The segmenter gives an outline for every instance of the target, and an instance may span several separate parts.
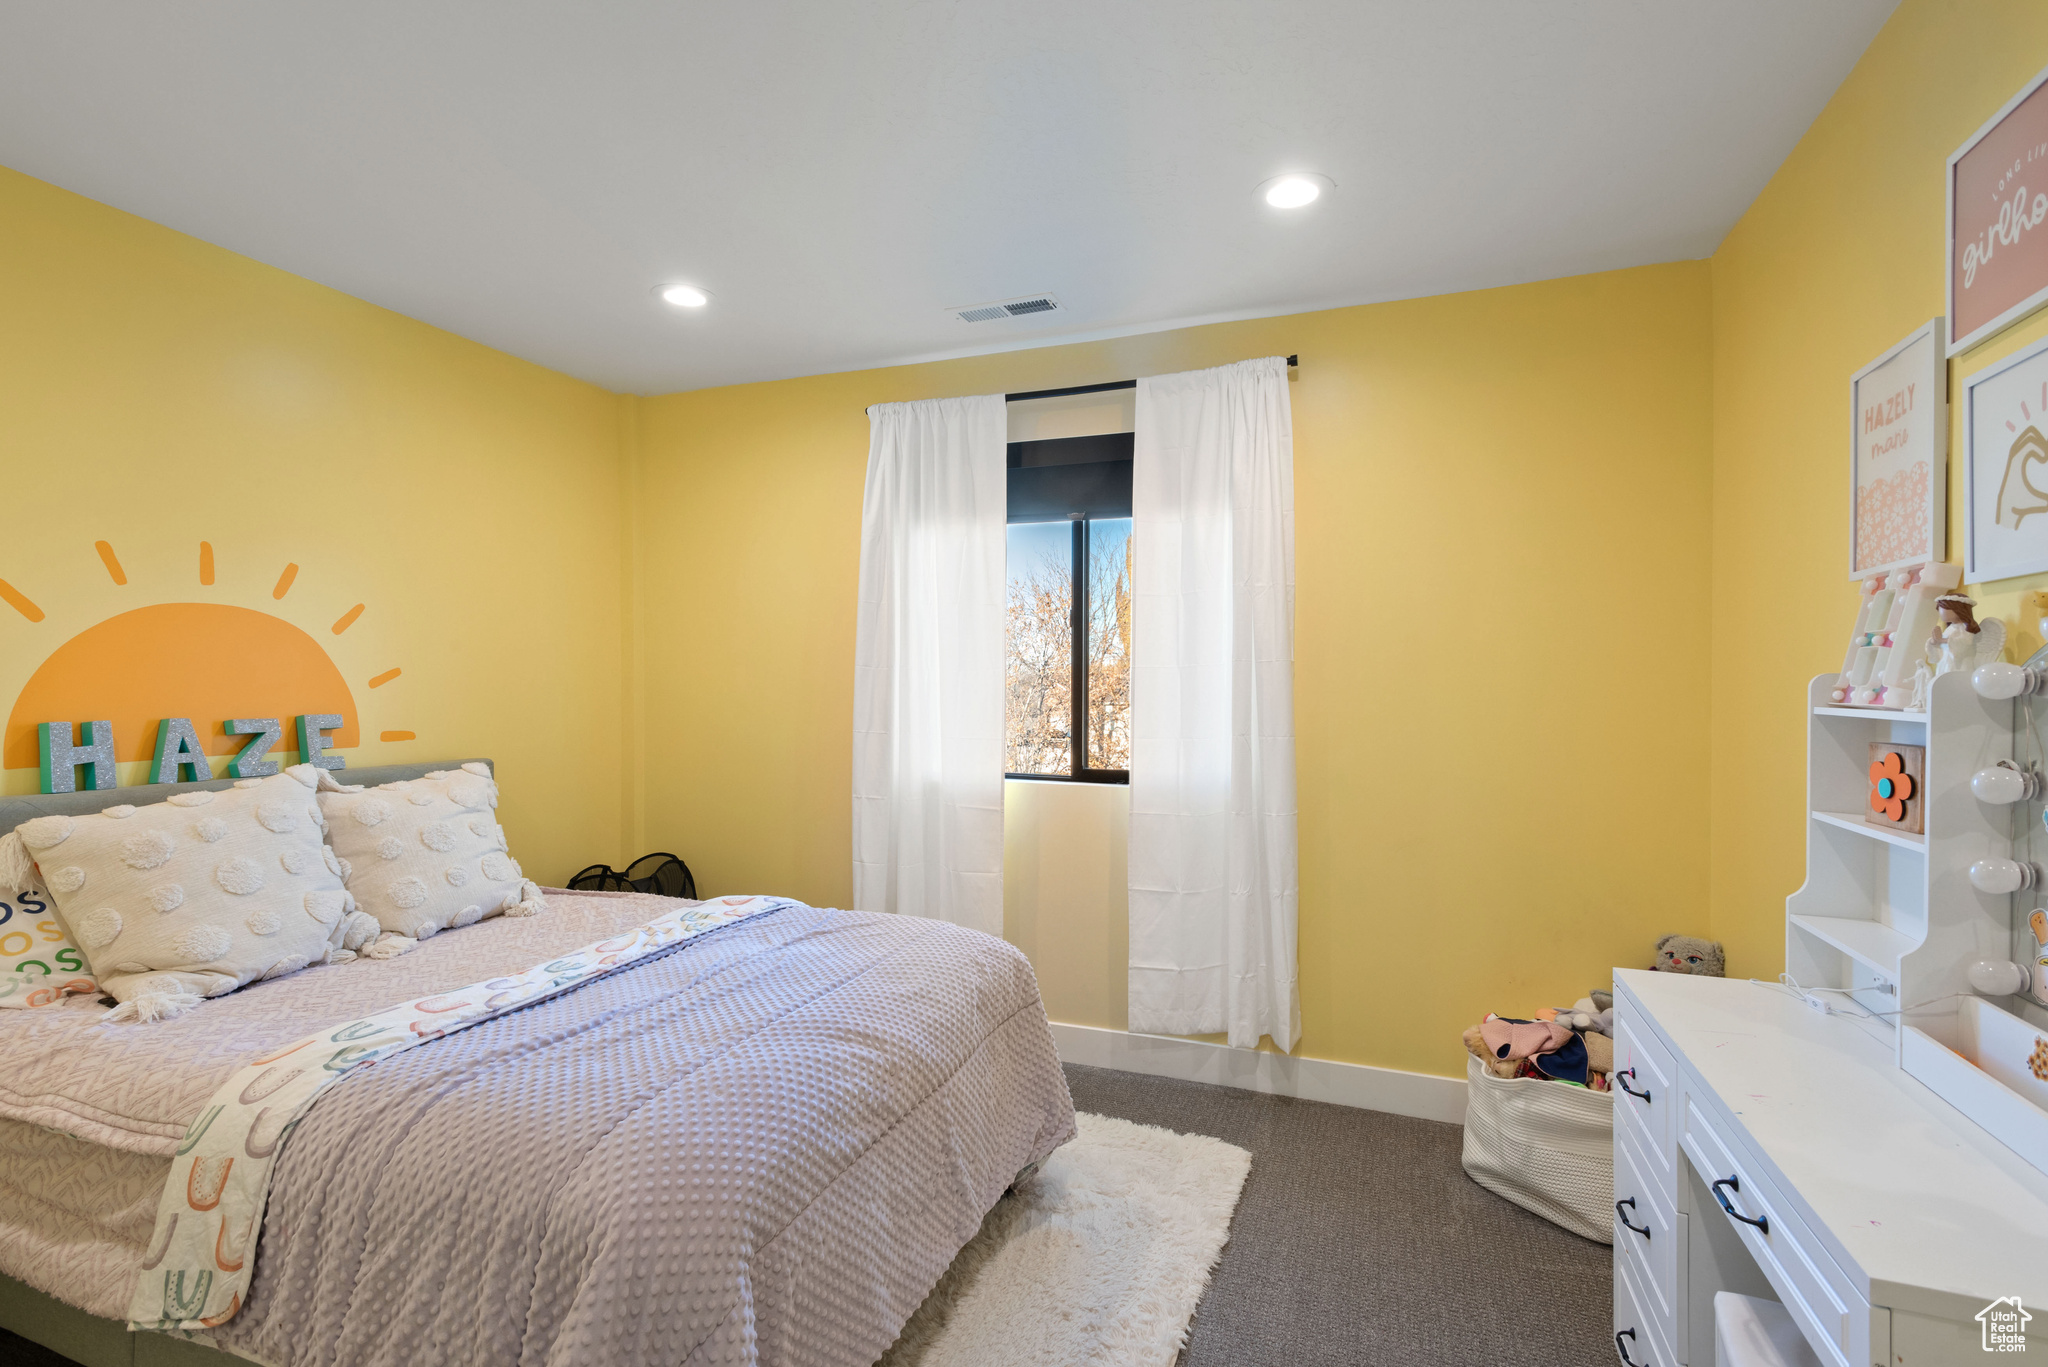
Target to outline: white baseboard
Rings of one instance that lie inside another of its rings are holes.
[[[1051,1027],[1061,1061],[1244,1089],[1462,1125],[1469,1087],[1465,1080],[1378,1067],[1236,1049],[1217,1044],[1054,1022]]]

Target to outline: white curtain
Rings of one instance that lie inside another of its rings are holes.
[[[1006,515],[1006,406],[1002,395],[875,405],[864,499],[856,645],[853,789],[854,905],[857,909],[931,917],[1002,935],[1003,690]]]
[[[1132,1031],[1181,1035],[1226,1032],[1233,1046],[1254,1047],[1262,1034],[1289,1051],[1299,1036],[1296,945],[1298,863],[1292,694],[1293,502],[1291,413],[1285,362],[1278,357],[1138,381],[1133,476],[1133,628],[1131,810],[1128,847],[1130,912],[1129,1025]]]

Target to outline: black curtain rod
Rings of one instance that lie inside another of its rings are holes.
[[[1137,381],[1133,379],[1115,382],[1005,394],[1006,402],[1062,397],[1135,388]],[[1291,368],[1298,367],[1299,361],[1298,355],[1290,355],[1285,358],[1286,365]]]
[[[1011,402],[1062,397],[1135,388],[1137,381],[1132,380],[1005,394],[1005,400]],[[1289,355],[1285,360],[1288,367],[1298,367],[1298,355]]]

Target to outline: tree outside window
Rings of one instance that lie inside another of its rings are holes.
[[[1013,775],[1127,782],[1130,759],[1132,576],[1128,555],[1132,520],[1122,517],[1011,524],[1008,530],[1008,593],[1006,631],[1006,770]]]

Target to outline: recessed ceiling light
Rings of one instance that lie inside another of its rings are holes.
[[[660,288],[659,293],[662,299],[672,305],[688,308],[698,308],[707,305],[711,296],[705,291],[689,284],[672,284]]]
[[[1303,207],[1313,202],[1333,183],[1327,177],[1309,173],[1295,173],[1272,178],[1258,187],[1264,201],[1272,207],[1287,209]]]

